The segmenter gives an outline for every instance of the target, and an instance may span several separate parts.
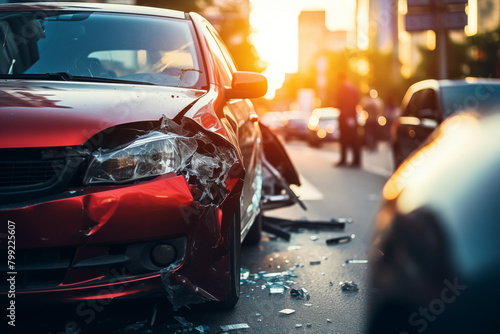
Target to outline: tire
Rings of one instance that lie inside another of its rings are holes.
[[[226,299],[216,303],[218,308],[223,309],[232,309],[238,303],[240,292],[240,279],[241,257],[241,233],[240,214],[239,208],[235,213],[232,223],[228,230],[228,238],[230,257],[231,288]]]
[[[255,221],[251,227],[243,242],[244,245],[249,246],[254,246],[260,243],[262,232],[262,213],[259,213],[256,218]]]

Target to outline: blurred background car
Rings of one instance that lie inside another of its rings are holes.
[[[266,126],[272,132],[276,135],[282,137],[284,133],[284,125],[286,121],[286,118],[284,113],[280,111],[270,111],[259,117],[259,121]]]
[[[412,85],[407,91],[402,102],[400,115],[393,121],[391,132],[391,142],[395,168],[401,164],[428,136],[444,119],[457,112],[472,108],[479,110],[487,109],[492,106],[500,106],[500,80],[488,79],[469,78],[464,80],[425,80]]]
[[[307,140],[309,144],[314,147],[320,147],[323,142],[334,141],[338,141],[340,137],[339,124],[338,119],[341,111],[337,108],[326,107],[324,108],[318,108],[313,110],[308,122],[308,131],[309,129]]]
[[[299,111],[288,111],[284,113],[285,117],[284,126],[284,140],[289,141],[295,139],[306,141],[308,134],[308,122],[309,118],[307,114],[303,112]]]
[[[447,119],[428,139],[423,146],[399,167],[383,188],[383,201],[377,216],[373,233],[369,270],[370,295],[368,333],[490,333],[498,331],[498,311],[500,307],[500,253],[498,247],[500,236],[500,175],[500,142],[498,134],[500,127],[500,113],[497,108],[493,113],[486,110],[457,114]]]

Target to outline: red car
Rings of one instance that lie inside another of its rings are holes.
[[[0,4],[0,222],[0,249],[9,257],[0,265],[12,280],[2,282],[0,293],[14,303],[55,300],[72,301],[165,294],[176,309],[189,304],[211,301],[223,307],[233,307],[239,298],[240,242],[246,238],[255,244],[260,238],[261,198],[271,199],[283,189],[283,180],[291,184],[299,184],[298,176],[283,148],[267,129],[260,125],[249,99],[265,95],[267,81],[261,74],[237,71],[233,60],[214,28],[198,14],[135,6],[78,3],[56,4]]]

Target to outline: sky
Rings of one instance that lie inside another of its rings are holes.
[[[261,58],[269,64],[264,74],[267,76],[270,88],[266,97],[272,98],[274,91],[282,85],[286,73],[293,73],[297,71],[298,61],[298,15],[303,10],[326,10],[327,27],[331,30],[354,30],[355,5],[357,0],[250,0],[251,6],[250,22],[255,32],[251,38]]]

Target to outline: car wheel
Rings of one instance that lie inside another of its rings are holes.
[[[251,227],[243,242],[244,245],[252,246],[256,245],[260,242],[262,233],[262,213],[259,213],[256,218],[255,221]]]
[[[230,255],[230,266],[231,284],[231,288],[226,299],[217,303],[217,306],[222,309],[231,309],[235,306],[239,299],[240,291],[240,279],[241,257],[241,233],[240,214],[239,208],[235,214],[231,225],[228,230],[228,239]]]

